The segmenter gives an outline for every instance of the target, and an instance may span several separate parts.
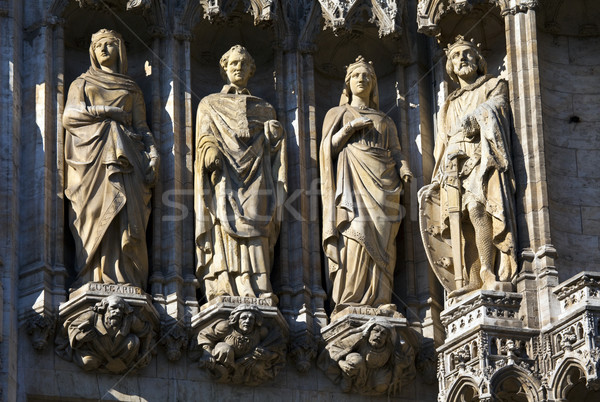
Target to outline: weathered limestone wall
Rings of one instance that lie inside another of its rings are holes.
[[[598,164],[600,159],[600,42],[597,36],[581,37],[549,34],[540,32],[538,39],[544,125],[551,233],[553,243],[557,250],[559,258],[557,262],[560,281],[564,281],[583,270],[600,271],[599,247],[600,233],[600,171]]]

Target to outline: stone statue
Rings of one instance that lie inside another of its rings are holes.
[[[255,297],[276,299],[272,291],[269,275],[273,262],[274,247],[279,235],[281,215],[286,189],[286,152],[284,129],[276,119],[275,109],[263,99],[251,95],[245,86],[255,70],[254,60],[244,47],[236,45],[223,55],[220,62],[222,75],[227,78],[227,83],[220,93],[212,94],[202,99],[198,107],[196,133],[195,186],[197,276],[203,280],[208,301],[222,295]]]
[[[452,80],[458,83],[460,87],[449,95],[439,114],[438,134],[436,139],[434,154],[436,163],[431,184],[421,189],[419,193],[421,229],[426,251],[434,271],[448,292],[448,298],[456,297],[478,289],[501,290],[497,281],[506,282],[513,280],[517,270],[515,241],[514,188],[514,178],[510,153],[510,118],[507,81],[486,75],[486,63],[476,45],[459,37],[448,49],[446,69]]]
[[[344,89],[339,106],[332,109],[327,113],[323,125],[323,137],[320,150],[320,167],[323,210],[323,246],[327,259],[327,266],[332,285],[331,297],[337,312],[350,305],[356,305],[376,307],[391,303],[392,284],[396,258],[395,240],[402,219],[400,201],[403,183],[411,180],[412,174],[402,153],[395,125],[391,118],[378,110],[378,90],[374,67],[360,56],[347,70]]]
[[[149,267],[146,240],[146,230],[150,213],[151,190],[157,178],[159,159],[153,137],[147,125],[144,100],[140,88],[127,74],[127,59],[122,36],[114,31],[103,29],[93,35],[89,51],[92,66],[71,84],[63,117],[63,124],[66,129],[65,146],[65,158],[67,167],[65,196],[70,200],[69,220],[76,247],[76,260],[78,276],[75,288],[88,282],[121,283],[146,288]]]
[[[68,346],[62,347],[66,354],[72,354],[72,359],[85,370],[95,370],[103,372],[122,373],[134,366],[141,367],[147,365],[151,358],[150,353],[153,346],[153,332],[151,323],[138,318],[131,306],[119,296],[111,295],[85,310],[78,316],[65,323],[68,336]]]
[[[414,379],[415,375],[414,356],[414,351],[407,343],[400,339],[385,318],[375,317],[346,336],[327,345],[318,358],[317,364],[335,384],[339,384],[344,392],[351,392],[366,395],[375,395],[380,394],[397,395],[404,385]]]
[[[242,383],[248,385],[255,385],[273,379],[278,372],[285,363],[285,356],[286,344],[280,332],[274,328],[268,328],[263,325],[263,314],[257,306],[245,304],[241,304],[231,312],[228,320],[220,320],[198,333],[198,344],[203,350],[203,354],[200,359],[200,366],[209,370],[218,381],[223,382]]]

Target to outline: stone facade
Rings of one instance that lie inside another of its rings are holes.
[[[591,0],[570,3],[558,0],[136,0],[0,0],[0,225],[0,396],[6,401],[79,400],[185,401],[190,400],[300,400],[505,401],[596,401],[600,393],[600,230],[600,175],[595,168],[600,155],[600,78],[598,49],[600,6]],[[89,283],[75,292],[76,271],[75,240],[69,226],[63,118],[69,86],[89,67],[90,35],[104,28],[120,31],[128,51],[129,75],[141,91],[160,162],[159,177],[152,191],[151,213],[146,235],[149,263],[148,285],[143,289],[131,285]],[[433,180],[435,140],[441,129],[437,115],[456,86],[446,75],[444,51],[459,34],[478,43],[489,73],[506,81],[510,106],[510,149],[515,182],[514,207],[517,271],[509,286],[479,290],[449,299],[429,264],[420,231],[417,191]],[[196,145],[196,111],[201,99],[222,89],[218,59],[235,43],[246,47],[254,59],[256,72],[247,89],[272,106],[284,131],[287,163],[287,191],[270,280],[274,296],[268,298],[229,295],[207,300],[201,277],[196,275],[194,192]],[[401,195],[403,218],[397,237],[391,304],[333,309],[322,237],[320,147],[326,112],[339,105],[346,69],[360,55],[372,63],[377,76],[379,109],[397,128],[399,143],[414,176]],[[114,296],[135,324],[120,329],[123,344],[110,344],[118,356],[108,353],[99,363],[88,356],[100,354],[98,344],[83,346],[69,339],[96,329],[110,343],[99,320]],[[214,355],[249,338],[249,349],[210,361],[207,350]],[[381,349],[370,336],[380,330],[387,353],[375,367],[368,364]],[[253,313],[253,325],[246,330],[235,327],[244,311]],[[81,365],[58,356],[65,346]],[[222,371],[227,359],[236,358],[231,372]]]

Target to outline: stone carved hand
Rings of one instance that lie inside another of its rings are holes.
[[[354,130],[351,131],[355,132],[363,128],[371,127],[373,126],[373,122],[370,118],[366,117],[362,117],[356,118],[349,123],[350,127]]]
[[[267,120],[264,125],[265,134],[271,143],[275,143],[282,137],[283,133],[283,127],[279,121],[275,120]]]
[[[209,172],[213,172],[221,169],[221,161],[220,152],[215,148],[211,146],[206,152],[204,159],[204,166]]]
[[[412,172],[408,167],[403,165],[400,169],[400,175],[403,182],[407,184],[410,183],[414,176]]]
[[[154,184],[156,181],[158,177],[158,173],[159,161],[158,157],[151,157],[147,168],[145,174],[145,179],[146,183],[150,184]]]
[[[96,338],[96,332],[92,326],[89,323],[85,322],[78,326],[79,331],[76,335],[76,339],[81,342],[89,342],[95,338]]]
[[[109,106],[105,106],[105,113],[107,117],[111,119],[121,123],[127,126],[131,126],[132,122],[132,117],[131,113],[127,112],[123,109],[119,107]]]
[[[477,120],[474,116],[469,114],[469,115],[465,116],[461,124],[461,128],[464,134],[467,138],[471,139],[476,136],[480,133],[480,128],[479,124]]]

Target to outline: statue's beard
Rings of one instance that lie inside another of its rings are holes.
[[[477,66],[474,64],[468,64],[458,69],[457,73],[455,74],[459,77],[471,76],[470,75],[477,71]]]
[[[109,317],[107,316],[105,320],[105,325],[109,328],[115,330],[120,328],[122,321],[121,317],[116,316],[114,317]]]

